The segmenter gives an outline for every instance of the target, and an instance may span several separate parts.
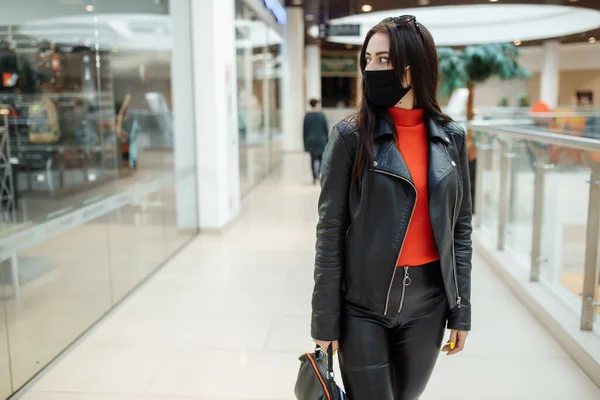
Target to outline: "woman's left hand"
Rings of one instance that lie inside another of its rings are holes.
[[[469,332],[467,331],[452,330],[448,341],[446,345],[442,348],[441,352],[446,352],[448,356],[456,354],[462,351],[464,348],[467,336],[468,336]]]

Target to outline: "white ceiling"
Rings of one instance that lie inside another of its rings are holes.
[[[100,14],[168,14],[168,0],[0,0],[2,11],[0,14],[0,25],[4,26],[15,25],[19,25],[35,20],[77,16],[81,15]],[[87,5],[93,5],[94,9],[93,14],[85,10]]]
[[[66,45],[83,45],[94,48],[97,44],[99,49],[138,50],[152,50],[167,51],[172,48],[171,25],[170,15],[150,14],[100,14],[88,13],[88,14],[38,19],[13,26],[13,34],[39,41],[48,41]],[[236,41],[237,48],[255,48],[280,44],[283,40],[280,34],[271,27],[259,21],[241,20],[235,20],[235,27],[244,32],[244,37]]]
[[[98,45],[99,49],[108,49],[115,48],[119,49],[148,50],[152,49],[161,50],[171,49],[170,22],[169,16],[154,14],[89,14],[54,18],[46,18],[24,23],[15,27],[12,31],[18,34],[34,38],[39,41],[43,40],[50,41],[65,45],[83,45],[91,47]]]
[[[542,39],[579,33],[600,27],[600,11],[570,6],[502,4],[491,4],[400,9],[382,12],[359,14],[330,21],[334,24],[360,24],[362,37],[331,37],[327,39],[332,42],[362,45],[364,37],[369,30],[383,19],[390,16],[413,15],[430,30],[437,46],[450,46],[513,41],[517,39],[522,41]]]

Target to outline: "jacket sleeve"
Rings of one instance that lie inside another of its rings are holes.
[[[314,276],[314,288],[312,300],[312,310],[311,333],[313,339],[328,341],[338,340],[341,306],[345,237],[350,222],[348,201],[353,163],[350,153],[344,140],[336,126],[332,130],[328,144],[323,155],[322,176],[322,186],[318,206],[319,220],[317,227],[316,254]]]
[[[307,151],[307,147],[308,131],[308,125],[307,116],[305,115],[303,122],[303,139],[304,147],[305,151]]]
[[[327,119],[326,118],[324,114],[323,113],[322,122],[323,126],[323,130],[325,137],[325,143],[329,142],[328,141],[328,137],[327,132],[329,132],[328,127]]]
[[[470,185],[470,181],[466,140],[462,140],[462,146],[460,146],[460,166],[463,194],[457,221],[454,230],[454,246],[458,289],[460,297],[460,304],[451,310],[448,323],[448,328],[465,331],[471,331],[471,305],[470,301],[471,285],[472,255],[472,203]]]

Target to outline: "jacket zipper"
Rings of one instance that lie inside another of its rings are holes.
[[[395,277],[398,264],[403,247],[406,236],[406,233],[402,240],[401,246],[399,251],[390,282],[388,288],[385,305],[384,311],[384,315],[387,314],[389,303],[389,299],[391,292],[393,282]],[[415,194],[415,201],[411,213],[407,227],[407,232],[413,217],[417,202],[418,198],[418,193],[416,188],[413,183],[409,180],[405,178],[398,175],[374,169],[373,170],[374,172],[398,178],[409,183],[414,190]]]
[[[409,276],[409,266],[404,266],[404,277],[402,283],[402,290],[400,303],[398,311],[398,314],[400,314],[403,308],[405,296],[406,288],[408,286],[411,284],[411,280]]]
[[[452,239],[452,253],[453,267],[455,287],[456,291],[457,301],[458,308],[461,308],[461,297],[459,292],[457,274],[456,260],[455,255],[454,236],[454,232],[456,216],[456,209],[458,202],[458,192],[459,188],[458,173],[456,170],[457,167],[455,162],[453,161],[448,152],[446,147],[446,152],[452,164],[452,168],[456,183],[456,187],[455,200],[453,210],[452,227],[451,231]]]

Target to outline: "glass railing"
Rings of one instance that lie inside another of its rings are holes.
[[[542,125],[521,126],[474,122],[471,125],[478,151],[476,168],[475,225],[477,232],[500,253],[510,253],[511,258],[522,267],[530,282],[544,286],[578,315],[581,330],[600,332],[600,325],[595,321],[600,309],[600,279],[599,256],[600,234],[600,139],[600,125],[597,132],[592,123],[590,129],[567,135]]]

